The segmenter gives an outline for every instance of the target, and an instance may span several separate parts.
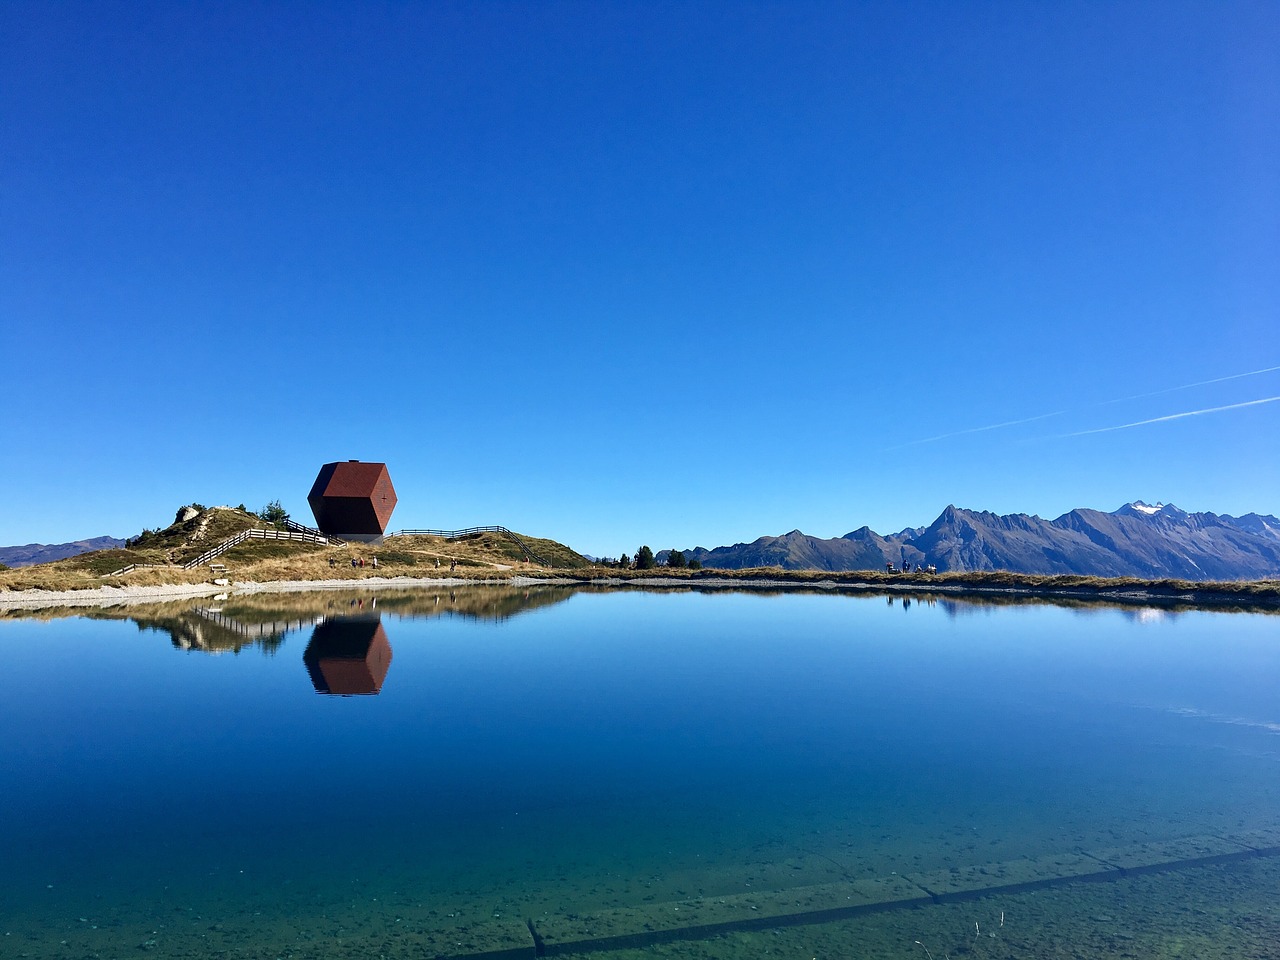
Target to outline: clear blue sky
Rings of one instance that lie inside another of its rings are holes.
[[[882,533],[929,522],[947,505],[1055,516],[1078,505],[1110,509],[1136,498],[1219,512],[1280,512],[1280,401],[1279,377],[1280,351],[1280,4],[1262,3],[187,3],[7,3],[0,7],[0,360],[3,377],[0,543],[53,542],[166,524],[182,502],[262,504],[274,498],[307,520],[306,494],[321,462],[353,458],[387,461],[400,498],[393,527],[500,523],[596,554],[729,543],[794,529],[834,537],[867,523]],[[1218,407],[1232,408],[1102,432],[1080,433]]]

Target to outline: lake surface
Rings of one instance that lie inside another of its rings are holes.
[[[1280,957],[1280,616],[790,593],[640,592],[505,587],[413,592],[282,594],[0,620],[4,689],[0,706],[0,957],[385,957],[582,955],[605,957]]]

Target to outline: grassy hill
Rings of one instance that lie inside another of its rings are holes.
[[[134,572],[126,582],[198,582],[207,579],[208,571],[183,571],[180,565],[218,543],[253,526],[263,526],[256,516],[237,508],[193,508],[185,511],[192,515],[182,520],[183,510],[168,527],[148,530],[129,540],[126,547],[91,552],[52,562],[0,572],[0,589],[73,589],[102,586],[102,576],[130,565],[145,565],[142,569]],[[142,575],[163,572],[163,578]]]
[[[516,541],[500,533],[480,533],[453,540],[427,536],[396,536],[377,546],[362,544],[332,545],[252,539],[235,546],[214,561],[227,567],[225,576],[241,581],[351,579],[373,576],[459,576],[475,578],[515,572],[544,573],[549,570],[589,570],[591,562],[557,541],[518,535],[544,564],[531,563]],[[207,566],[185,571],[181,565],[230,537],[252,527],[267,527],[258,517],[234,507],[194,508],[180,510],[174,522],[165,528],[145,531],[122,548],[92,552],[45,564],[0,571],[0,590],[97,588],[101,585],[191,583],[206,582],[213,576]],[[117,577],[106,576],[135,563],[139,568]],[[352,567],[351,559],[365,559],[365,566]],[[380,566],[375,572],[370,561],[376,556]]]

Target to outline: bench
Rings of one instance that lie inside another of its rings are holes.
[[[211,563],[210,566],[211,573],[218,574],[226,573],[227,569],[224,563]]]

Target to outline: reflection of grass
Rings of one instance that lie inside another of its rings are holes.
[[[102,620],[132,620],[139,628],[166,632],[176,646],[206,650],[236,650],[256,645],[270,654],[280,645],[280,637],[248,638],[197,614],[196,609],[216,606],[220,616],[245,626],[304,621],[323,616],[338,616],[350,613],[354,604],[364,602],[360,612],[415,619],[452,615],[487,620],[504,620],[521,613],[563,602],[581,587],[546,585],[526,587],[491,585],[367,590],[355,589],[237,595],[215,603],[206,598],[192,598],[130,607],[90,608],[62,607],[22,613],[0,611],[0,618],[20,616],[25,619],[53,620],[71,616]]]
[[[360,589],[353,583],[353,588],[308,592],[236,595],[218,604],[225,615],[249,622],[294,618],[301,616],[342,614],[348,611],[353,601],[375,599],[378,613],[408,617],[435,616],[446,612],[480,617],[501,619],[522,611],[562,602],[579,588],[572,586],[542,585],[527,587],[517,587],[505,584],[468,585],[431,587]],[[127,616],[129,611],[112,611],[113,616]]]
[[[872,570],[834,572],[828,571],[798,571],[772,567],[731,570],[707,568],[698,571],[674,570],[663,567],[647,571],[610,571],[609,575],[624,578],[651,577],[676,577],[695,581],[700,579],[774,580],[796,583],[847,583],[917,587],[923,590],[945,586],[1004,587],[1019,589],[1046,587],[1087,591],[1159,591],[1171,594],[1221,592],[1239,596],[1280,597],[1280,580],[1202,582],[1173,579],[1150,580],[1124,577],[1111,578],[1080,575],[1040,575],[998,571],[985,571],[926,574],[889,573]]]
[[[264,636],[247,636],[189,610],[177,616],[156,616],[146,607],[144,613],[135,612],[131,617],[139,629],[167,633],[174,648],[196,650],[215,653],[226,652],[238,652],[245,648],[255,646],[272,655],[283,642],[283,633],[274,633]],[[98,619],[123,619],[123,617],[111,618],[102,617]]]
[[[1068,575],[1029,575],[1004,572],[986,572],[909,575],[866,571],[833,573],[822,571],[789,571],[779,568],[685,571],[662,568],[650,571],[601,571],[602,575],[622,581],[647,580],[665,589],[725,589],[717,584],[739,584],[757,594],[772,590],[771,584],[786,585],[777,589],[793,593],[797,588],[848,589],[916,599],[960,600],[972,604],[1038,603],[1047,600],[1063,606],[1089,607],[1101,604],[1132,606],[1136,604],[1175,610],[1209,607],[1226,610],[1280,612],[1280,581],[1214,582],[1091,577]]]

